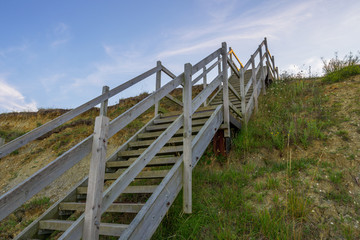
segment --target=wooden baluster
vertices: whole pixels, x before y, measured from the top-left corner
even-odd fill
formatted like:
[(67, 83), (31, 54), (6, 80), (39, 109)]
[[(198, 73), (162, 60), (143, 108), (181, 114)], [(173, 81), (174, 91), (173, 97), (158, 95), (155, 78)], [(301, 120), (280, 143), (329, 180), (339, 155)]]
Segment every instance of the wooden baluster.
[[(161, 88), (161, 68), (156, 72), (156, 85), (155, 89), (158, 90), (160, 88)], [(158, 100), (155, 104), (155, 117), (158, 113), (159, 115), (159, 102)], [(161, 62), (162, 61), (157, 61), (157, 66), (160, 67), (161, 67)]]
[[(206, 66), (204, 66), (203, 71), (203, 88), (204, 90), (207, 86), (207, 77), (206, 70)], [(208, 106), (208, 98), (206, 98), (203, 104), (204, 107)]]
[(263, 64), (262, 58), (263, 56), (262, 51), (262, 47), (260, 44), (259, 49), (260, 62), (259, 65), (260, 63), (261, 73), (261, 77), (260, 81), (262, 82), (262, 91), (265, 96), (266, 92), (265, 78), (265, 74)]
[[(101, 206), (105, 172), (106, 156), (108, 138), (109, 126), (109, 119), (110, 118), (106, 117), (107, 111), (108, 100), (101, 103), (100, 112), (100, 116), (96, 117), (94, 130), (94, 134), (92, 148), (92, 156), (90, 164), (89, 176), (88, 185), (84, 224), (83, 233), (83, 239), (90, 240), (95, 240), (99, 239), (99, 232), (101, 217)], [(108, 92), (110, 87), (105, 86), (103, 88), (103, 93)]]
[(224, 123), (226, 127), (224, 134), (225, 139), (226, 138), (230, 138), (230, 125), (229, 106), (229, 96), (228, 81), (228, 77), (227, 54), (227, 46), (226, 42), (223, 42), (222, 45), (222, 53), (221, 51), (222, 59), (223, 87), (223, 94), (224, 114)]
[(255, 109), (255, 113), (259, 112), (258, 111), (258, 107), (257, 90), (257, 86), (256, 71), (254, 55), (251, 55), (252, 71), (253, 90), (254, 100)]
[(183, 149), (183, 207), (183, 211), (188, 214), (192, 213), (192, 142), (192, 118), (191, 114), (192, 110), (192, 66), (190, 63), (186, 63), (184, 67), (184, 76), (183, 99), (184, 118)]

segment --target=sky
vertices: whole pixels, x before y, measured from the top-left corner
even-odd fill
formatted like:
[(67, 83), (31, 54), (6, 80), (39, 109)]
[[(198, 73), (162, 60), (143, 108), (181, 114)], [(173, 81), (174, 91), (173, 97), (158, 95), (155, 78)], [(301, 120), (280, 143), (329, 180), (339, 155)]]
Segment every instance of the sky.
[[(37, 0), (14, 0), (0, 2), (0, 113), (16, 111), (36, 111), (43, 108), (74, 108), (99, 95), (104, 84), (113, 88), (156, 66), (158, 60), (176, 75), (182, 73), (186, 62), (194, 64), (221, 46), (224, 41), (233, 48), (241, 61), (246, 62), (264, 38), (267, 37), (269, 48), (281, 73), (285, 71), (295, 73), (302, 71), (306, 75), (310, 66), (312, 75), (322, 75), (322, 58), (331, 59), (336, 51), (341, 58), (350, 52), (357, 53), (360, 49), (360, 0), (263, 0), (171, 0), (134, 0), (130, 1), (110, 0), (65, 0), (59, 1)], [(114, 104), (123, 98), (153, 91), (156, 82), (151, 78), (112, 98), (109, 104)]]

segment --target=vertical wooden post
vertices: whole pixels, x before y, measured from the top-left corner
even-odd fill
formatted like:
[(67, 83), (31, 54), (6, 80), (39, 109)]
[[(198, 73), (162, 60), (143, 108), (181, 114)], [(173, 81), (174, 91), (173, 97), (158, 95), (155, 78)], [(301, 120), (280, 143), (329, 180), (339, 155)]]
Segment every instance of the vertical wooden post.
[[(108, 98), (106, 101), (105, 99), (105, 101), (101, 103), (100, 110), (100, 116), (107, 116)], [(103, 85), (102, 94), (109, 92), (109, 88), (108, 86), (104, 86)]]
[(95, 125), (93, 138), (92, 151), (92, 156), (90, 166), (88, 185), (84, 224), (83, 233), (83, 239), (88, 240), (95, 240), (99, 239), (99, 232), (101, 216), (101, 206), (104, 180), (105, 168), (106, 156), (107, 144), (109, 125), (109, 118), (104, 116), (98, 116), (95, 121)]
[(259, 49), (260, 63), (261, 73), (261, 77), (260, 81), (262, 82), (262, 91), (265, 96), (266, 93), (265, 77), (263, 63), (262, 58), (263, 56), (262, 51), (262, 47), (263, 46), (259, 45)]
[(255, 113), (259, 112), (258, 111), (258, 107), (257, 90), (257, 86), (256, 71), (254, 55), (251, 55), (252, 71), (253, 90), (254, 99)]
[(275, 63), (274, 56), (272, 56), (271, 59), (272, 64), (273, 74), (274, 78), (276, 78), (276, 72)]
[(5, 143), (5, 139), (1, 138), (0, 139), (0, 147), (4, 145)]
[[(160, 70), (156, 72), (156, 90), (158, 90), (161, 86), (161, 70)], [(155, 103), (155, 117), (159, 112), (159, 101)], [(161, 61), (157, 61), (157, 66), (161, 66)]]
[[(207, 77), (206, 70), (206, 66), (204, 66), (203, 69), (203, 88), (204, 90), (207, 86)], [(208, 104), (208, 98), (206, 98), (203, 104), (203, 105), (205, 108)]]
[[(264, 39), (265, 49), (266, 58), (267, 62), (269, 65), (270, 67), (271, 65), (269, 53), (267, 41), (267, 40), (266, 36)], [(268, 73), (271, 69), (268, 68)]]
[(279, 79), (279, 72), (278, 67), (276, 67), (277, 79), (278, 81)]
[(227, 46), (226, 42), (223, 42), (222, 45), (222, 53), (221, 51), (222, 59), (223, 87), (223, 94), (224, 114), (224, 123), (226, 127), (224, 134), (225, 139), (226, 138), (230, 138), (230, 125), (229, 106), (229, 97), (228, 80), (228, 76), (227, 57)]
[[(235, 65), (233, 61), (233, 57), (231, 53), (230, 54), (230, 59), (231, 63)], [(229, 48), (229, 52), (231, 52), (232, 48), (230, 46)], [(231, 72), (234, 73), (234, 72), (231, 68)]]
[(191, 113), (192, 109), (192, 66), (190, 63), (186, 63), (184, 67), (184, 76), (183, 99), (184, 118), (183, 149), (183, 208), (184, 213), (192, 213), (192, 143), (191, 145), (192, 139), (192, 118)]
[(244, 77), (245, 72), (244, 68), (241, 68), (240, 71), (240, 85), (241, 103), (241, 109), (243, 117), (243, 121), (245, 124), (246, 127), (247, 121), (246, 102), (245, 86)]

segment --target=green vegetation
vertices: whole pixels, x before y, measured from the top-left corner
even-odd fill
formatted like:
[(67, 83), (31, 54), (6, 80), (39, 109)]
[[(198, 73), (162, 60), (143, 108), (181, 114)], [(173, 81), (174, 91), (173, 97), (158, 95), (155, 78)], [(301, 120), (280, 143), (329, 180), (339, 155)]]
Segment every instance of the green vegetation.
[(323, 70), (325, 74), (325, 77), (323, 78), (323, 82), (330, 83), (338, 82), (352, 76), (360, 74), (360, 66), (355, 64), (359, 64), (360, 60), (360, 53), (357, 55), (353, 55), (351, 51), (349, 54), (345, 56), (343, 60), (339, 59), (337, 53), (335, 53), (335, 57), (331, 59), (331, 60), (327, 62), (326, 60), (322, 59), (323, 61)]
[[(182, 212), (182, 192), (177, 198), (152, 238), (155, 239), (319, 239), (323, 238), (338, 239), (360, 239), (360, 232), (356, 227), (360, 218), (359, 195), (349, 190), (348, 171), (338, 159), (338, 151), (350, 150), (348, 146), (343, 146), (344, 142), (350, 141), (349, 129), (339, 127), (341, 123), (348, 123), (358, 127), (349, 116), (336, 115), (345, 103), (335, 100), (329, 103), (331, 93), (327, 87), (337, 81), (318, 79), (287, 78), (275, 83), (268, 88), (267, 95), (259, 98), (259, 113), (253, 117), (246, 128), (233, 139), (232, 154), (225, 160), (212, 154), (211, 149), (206, 152), (193, 172), (193, 214), (187, 215)], [(341, 140), (334, 154), (335, 161), (325, 157), (329, 143), (329, 131), (335, 127), (334, 137)], [(354, 65), (338, 68), (333, 60), (328, 67), (328, 77), (333, 72), (348, 71)], [(347, 153), (344, 158), (348, 163), (354, 161), (358, 155)], [(303, 154), (309, 149), (314, 149), (315, 142), (319, 145), (316, 149), (320, 152)], [(352, 56), (346, 60), (355, 64), (359, 61)], [(301, 157), (295, 157), (291, 154), (296, 151), (302, 153)], [(340, 73), (342, 81), (350, 75)], [(333, 214), (335, 207), (342, 212), (337, 215)], [(255, 160), (260, 155), (262, 160)]]

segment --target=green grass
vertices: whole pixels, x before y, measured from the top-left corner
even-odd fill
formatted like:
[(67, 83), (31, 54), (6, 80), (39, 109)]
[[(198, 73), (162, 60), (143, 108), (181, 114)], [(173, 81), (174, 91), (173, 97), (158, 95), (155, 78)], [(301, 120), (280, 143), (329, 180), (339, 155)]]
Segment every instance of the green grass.
[(328, 73), (323, 79), (323, 82), (330, 83), (332, 83), (342, 81), (352, 76), (354, 76), (360, 74), (360, 66), (358, 65), (349, 65), (351, 66), (347, 66), (333, 72)]
[(257, 151), (261, 148), (272, 149), (274, 148), (283, 151), (288, 144), (301, 146), (306, 149), (314, 139), (324, 140), (326, 137), (323, 132), (326, 128), (334, 124), (335, 120), (332, 113), (335, 109), (324, 108), (321, 106), (328, 100), (324, 94), (320, 82), (313, 80), (307, 80), (299, 79), (285, 81), (274, 84), (270, 87), (267, 95), (259, 99), (259, 114), (248, 122), (248, 126), (234, 139), (234, 143), (236, 150), (240, 155), (249, 152)]

